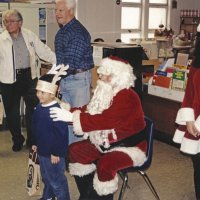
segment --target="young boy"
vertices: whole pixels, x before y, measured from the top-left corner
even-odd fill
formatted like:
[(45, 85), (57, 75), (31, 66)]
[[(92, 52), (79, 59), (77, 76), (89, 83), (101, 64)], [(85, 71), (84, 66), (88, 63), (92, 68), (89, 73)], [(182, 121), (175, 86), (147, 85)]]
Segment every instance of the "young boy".
[(33, 130), (33, 144), (32, 149), (38, 152), (40, 165), (41, 174), (44, 185), (43, 195), (40, 200), (53, 200), (56, 196), (58, 200), (70, 200), (68, 185), (67, 179), (64, 173), (65, 171), (65, 158), (67, 154), (68, 140), (68, 127), (65, 122), (57, 121), (55, 123), (49, 115), (49, 109), (52, 107), (60, 107), (58, 103), (55, 99), (55, 95), (57, 91), (58, 87), (54, 79), (56, 75), (48, 74), (41, 77), (38, 82), (36, 88), (37, 92), (37, 96), (40, 102), (37, 106), (33, 114), (32, 124)]

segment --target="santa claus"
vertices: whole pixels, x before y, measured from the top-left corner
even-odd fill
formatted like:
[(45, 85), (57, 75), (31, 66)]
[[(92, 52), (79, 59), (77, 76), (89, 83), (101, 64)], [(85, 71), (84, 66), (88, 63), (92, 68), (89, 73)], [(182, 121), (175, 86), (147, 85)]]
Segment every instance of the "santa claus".
[(136, 79), (133, 73), (133, 69), (129, 63), (116, 57), (109, 57), (103, 59), (97, 71), (99, 75), (99, 79), (92, 98), (89, 104), (81, 108), (72, 108), (68, 111), (57, 108), (53, 108), (49, 111), (54, 121), (59, 120), (69, 122), (73, 122), (74, 130), (74, 134), (85, 137), (85, 140), (71, 144), (69, 148), (69, 173), (74, 176), (80, 195), (79, 200), (95, 200), (99, 199), (106, 200), (112, 200), (114, 192), (118, 189), (118, 179), (117, 172), (122, 169), (132, 166), (140, 166), (146, 161), (146, 152), (147, 146), (144, 132), (143, 131), (145, 127), (144, 115), (139, 97), (132, 88)]
[(200, 83), (199, 79), (200, 75), (200, 25), (198, 25), (197, 30), (195, 41), (195, 45), (194, 50), (193, 57), (189, 71), (185, 94), (181, 107), (178, 111), (176, 118), (176, 122), (179, 126), (175, 132), (173, 139), (174, 142), (180, 144), (180, 151), (191, 156), (194, 172), (193, 174), (195, 190), (197, 200), (200, 200), (200, 100), (199, 102), (200, 96), (200, 87), (199, 83)]

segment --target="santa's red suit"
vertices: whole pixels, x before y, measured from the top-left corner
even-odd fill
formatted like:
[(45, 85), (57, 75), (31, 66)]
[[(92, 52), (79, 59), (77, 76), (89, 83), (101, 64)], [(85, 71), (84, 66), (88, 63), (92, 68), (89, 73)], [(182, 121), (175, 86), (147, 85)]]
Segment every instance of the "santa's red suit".
[(189, 133), (186, 129), (186, 122), (193, 121), (195, 121), (195, 126), (200, 132), (200, 86), (199, 88), (200, 82), (200, 68), (197, 68), (191, 67), (189, 72), (187, 85), (184, 98), (182, 105), (177, 114), (176, 122), (180, 125), (178, 129), (177, 129), (173, 138), (173, 141), (181, 144), (181, 146), (180, 150), (183, 152), (190, 154), (195, 154), (200, 153), (200, 136), (196, 137)]
[[(112, 74), (112, 81), (113, 94), (112, 99), (108, 100), (109, 104), (106, 105), (99, 109), (102, 105), (95, 99), (95, 93), (89, 105), (79, 110), (73, 110), (73, 119), (74, 133), (77, 135), (83, 135), (85, 140), (71, 144), (69, 148), (69, 170), (71, 175), (74, 175), (80, 192), (86, 193), (87, 187), (83, 185), (89, 184), (89, 180), (83, 181), (81, 187), (80, 184), (81, 180), (76, 177), (84, 178), (91, 174), (95, 175), (89, 178), (93, 183), (93, 187), (99, 196), (112, 194), (118, 189), (118, 179), (117, 172), (122, 169), (132, 166), (139, 166), (143, 164), (146, 159), (146, 151), (147, 147), (145, 135), (142, 131), (145, 127), (144, 115), (139, 97), (130, 87), (133, 82), (132, 69), (129, 64), (123, 64), (119, 61), (114, 61), (109, 58), (105, 58), (97, 72), (101, 74)], [(102, 103), (106, 102), (106, 94), (103, 100)], [(119, 71), (121, 71), (121, 75), (120, 77)], [(124, 82), (128, 84), (123, 85)], [(130, 77), (130, 80), (126, 80)], [(85, 197), (89, 197), (86, 194)]]

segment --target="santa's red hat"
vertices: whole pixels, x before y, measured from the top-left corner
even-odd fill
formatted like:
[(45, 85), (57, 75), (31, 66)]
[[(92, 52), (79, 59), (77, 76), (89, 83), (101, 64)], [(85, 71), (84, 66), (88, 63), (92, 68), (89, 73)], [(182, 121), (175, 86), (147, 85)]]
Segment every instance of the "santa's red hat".
[(134, 82), (136, 78), (134, 74), (133, 73), (133, 67), (126, 61), (120, 58), (112, 56), (105, 58), (101, 61), (99, 68), (97, 69), (97, 73), (103, 75), (111, 75), (112, 77), (112, 82), (111, 80), (112, 85), (116, 86), (121, 89), (128, 88), (129, 88), (132, 86), (134, 86)]

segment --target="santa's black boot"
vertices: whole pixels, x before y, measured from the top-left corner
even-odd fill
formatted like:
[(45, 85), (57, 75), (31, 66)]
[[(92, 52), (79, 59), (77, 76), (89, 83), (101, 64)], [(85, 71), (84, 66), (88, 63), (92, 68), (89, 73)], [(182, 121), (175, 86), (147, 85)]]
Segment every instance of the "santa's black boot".
[(74, 176), (76, 184), (80, 194), (79, 200), (89, 200), (89, 196), (91, 192), (93, 189), (93, 181), (94, 173), (88, 175), (86, 175), (82, 177), (76, 176)]
[(113, 196), (115, 195), (112, 194), (104, 195), (102, 196), (98, 195), (96, 191), (94, 189), (90, 192), (89, 199), (90, 200), (113, 200)]

